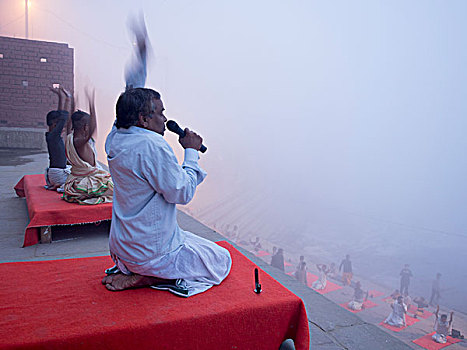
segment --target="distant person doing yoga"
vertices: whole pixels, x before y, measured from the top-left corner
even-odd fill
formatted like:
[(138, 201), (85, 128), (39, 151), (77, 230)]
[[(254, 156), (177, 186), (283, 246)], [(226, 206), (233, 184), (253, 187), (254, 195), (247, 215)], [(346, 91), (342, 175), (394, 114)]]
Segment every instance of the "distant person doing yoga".
[(307, 270), (306, 263), (304, 260), (304, 256), (300, 256), (300, 261), (295, 272), (295, 276), (298, 281), (306, 285), (307, 285)]
[(408, 290), (410, 282), (410, 280), (413, 276), (408, 264), (405, 264), (403, 269), (401, 270), (400, 275), (401, 279), (400, 280), (400, 293), (403, 295), (407, 295), (409, 294)]
[(408, 324), (406, 324), (406, 320), (407, 306), (404, 304), (402, 296), (399, 296), (396, 301), (395, 300), (393, 304), (391, 304), (392, 311), (391, 313), (384, 322), (385, 323), (392, 326), (399, 327), (404, 327)]
[(453, 312), (450, 313), (450, 319), (448, 322), (446, 314), (439, 315), (439, 307), (438, 305), (435, 314), (435, 320), (434, 329), (435, 333), (433, 334), (432, 338), (435, 342), (443, 344), (447, 342), (447, 336), (450, 335), (452, 327), (453, 316)]
[(348, 303), (348, 307), (349, 309), (357, 311), (362, 310), (364, 301), (366, 300), (368, 296), (368, 292), (365, 294), (361, 287), (361, 282), (357, 281), (354, 288), (354, 293), (353, 300)]
[(316, 266), (318, 270), (319, 276), (318, 280), (317, 280), (313, 282), (311, 287), (316, 290), (323, 290), (326, 288), (327, 282), (327, 275), (329, 271), (326, 265), (324, 264), (317, 264)]
[(437, 273), (435, 278), (432, 283), (432, 288), (431, 295), (430, 299), (429, 304), (433, 306), (439, 304), (439, 300), (441, 297), (440, 290), (441, 292), (440, 285), (441, 273)]
[(342, 278), (344, 286), (345, 285), (346, 285), (350, 286), (353, 275), (352, 264), (350, 259), (350, 255), (347, 254), (345, 259), (343, 260), (342, 261), (339, 267), (339, 271), (343, 270)]

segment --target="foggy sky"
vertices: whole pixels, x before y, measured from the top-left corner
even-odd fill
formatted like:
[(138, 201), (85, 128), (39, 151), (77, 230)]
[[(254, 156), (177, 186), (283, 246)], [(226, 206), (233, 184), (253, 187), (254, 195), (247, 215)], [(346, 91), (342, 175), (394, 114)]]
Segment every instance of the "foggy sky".
[[(201, 156), (201, 164), (209, 174), (191, 205), (194, 211), (201, 212), (214, 203), (224, 203), (227, 212), (237, 197), (243, 200), (235, 206), (247, 205), (250, 197), (254, 202), (253, 209), (268, 214), (271, 221), (294, 222), (305, 220), (310, 212), (327, 208), (455, 234), (467, 235), (467, 182), (466, 139), (467, 46), (465, 42), (467, 3), (463, 1), (234, 1), (135, 1), (95, 1), (31, 0), (29, 39), (65, 42), (75, 49), (75, 89), (81, 93), (87, 83), (96, 86), (100, 160), (105, 161), (103, 142), (113, 122), (115, 101), (124, 88), (123, 69), (131, 54), (132, 44), (126, 25), (128, 14), (140, 8), (144, 11), (154, 55), (150, 61), (147, 85), (161, 92), (167, 117), (192, 128), (203, 136), (209, 152)], [(24, 1), (0, 0), (0, 35), (24, 37)], [(180, 159), (182, 152), (174, 136), (166, 135)]]

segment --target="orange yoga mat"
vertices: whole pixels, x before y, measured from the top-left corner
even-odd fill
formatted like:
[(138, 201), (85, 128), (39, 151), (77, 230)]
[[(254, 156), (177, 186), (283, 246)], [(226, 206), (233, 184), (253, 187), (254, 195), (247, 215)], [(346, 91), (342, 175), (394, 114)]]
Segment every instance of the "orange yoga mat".
[(432, 336), (434, 332), (431, 333), (412, 341), (414, 343), (428, 350), (438, 350), (449, 346), (456, 343), (461, 342), (461, 339), (451, 338), (453, 337), (448, 336), (447, 338), (447, 342), (443, 344), (435, 342), (432, 338)]
[(351, 312), (356, 313), (363, 311), (366, 309), (372, 308), (377, 306), (379, 305), (375, 303), (370, 300), (367, 300), (363, 302), (363, 308), (360, 310), (353, 310), (348, 307), (348, 303), (344, 303), (340, 304), (339, 305)]
[[(327, 280), (326, 287), (322, 290), (314, 290), (317, 292), (321, 294), (327, 294), (327, 293), (342, 289), (342, 286), (340, 286), (334, 283)], [(309, 272), (307, 272), (307, 285), (311, 288), (313, 282), (317, 280), (318, 280), (318, 276), (314, 275)]]
[(399, 332), (416, 323), (417, 322), (419, 322), (419, 319), (414, 318), (408, 315), (406, 315), (406, 322), (407, 326), (403, 327), (397, 327), (386, 324), (384, 321), (379, 324), (385, 328), (386, 328), (395, 332)]
[[(434, 314), (429, 311), (425, 309), (423, 309), (423, 312), (419, 315), (416, 316), (426, 319), (430, 318), (430, 317)], [(414, 305), (410, 305), (408, 308), (408, 312), (413, 314), (417, 314), (417, 307)]]
[(258, 257), (263, 257), (271, 255), (270, 253), (266, 251), (261, 250), (257, 252), (254, 254)]

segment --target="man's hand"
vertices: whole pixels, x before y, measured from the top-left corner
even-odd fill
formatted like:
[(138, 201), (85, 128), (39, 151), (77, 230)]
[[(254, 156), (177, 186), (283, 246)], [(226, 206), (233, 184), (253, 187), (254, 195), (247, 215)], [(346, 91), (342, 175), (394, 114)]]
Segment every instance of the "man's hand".
[(89, 138), (96, 135), (95, 134), (97, 129), (97, 123), (95, 105), (95, 88), (91, 89), (88, 85), (85, 89), (85, 93), (89, 103), (90, 124), (89, 131)]
[(72, 115), (75, 111), (75, 106), (76, 108), (78, 98), (76, 93), (72, 94), (71, 95), (71, 99), (70, 103), (69, 116), (67, 123), (66, 128), (67, 135), (71, 133), (72, 133), (72, 119), (71, 117)]
[(191, 148), (195, 149), (195, 150), (199, 151), (201, 147), (203, 139), (198, 135), (195, 132), (191, 131), (187, 128), (185, 128), (185, 135), (183, 138), (179, 138), (179, 142), (182, 146), (184, 149)]
[(51, 91), (59, 96), (60, 94), (60, 88), (50, 87), (49, 88), (50, 92)]
[(63, 94), (67, 97), (65, 98), (71, 99), (72, 95), (69, 91), (62, 87), (60, 87), (60, 91), (64, 93)]
[(57, 88), (53, 87), (49, 87), (50, 91), (51, 91), (56, 94), (59, 98), (57, 109), (58, 110), (63, 110), (63, 96), (62, 91), (58, 86)]
[(71, 93), (62, 87), (60, 87), (60, 93), (63, 94), (63, 95), (65, 99), (64, 103), (62, 107), (63, 110), (68, 111), (70, 107), (70, 100), (72, 96)]

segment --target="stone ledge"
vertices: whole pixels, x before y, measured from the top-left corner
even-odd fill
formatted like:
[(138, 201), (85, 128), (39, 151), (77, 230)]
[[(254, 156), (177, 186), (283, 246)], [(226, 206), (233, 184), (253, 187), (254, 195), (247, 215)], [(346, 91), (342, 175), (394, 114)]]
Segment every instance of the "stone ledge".
[[(292, 277), (273, 267), (244, 249), (234, 244), (234, 246), (280, 283), (302, 299), (307, 310), (310, 332), (310, 349), (317, 350), (332, 350), (337, 349), (341, 350), (348, 349), (371, 350), (389, 349), (393, 350), (402, 350), (413, 349), (408, 345), (372, 324), (366, 322), (356, 315), (346, 310), (325, 297), (302, 284)], [(198, 225), (204, 226), (191, 217), (188, 217)], [(219, 235), (221, 239), (225, 239), (223, 236)], [(201, 235), (198, 231), (192, 231), (195, 232)]]
[(46, 150), (46, 146), (45, 135), (46, 129), (32, 128), (4, 127), (0, 127), (0, 148), (12, 148), (27, 149)]

